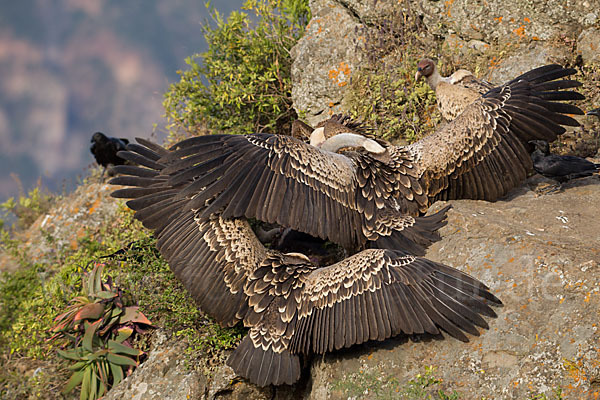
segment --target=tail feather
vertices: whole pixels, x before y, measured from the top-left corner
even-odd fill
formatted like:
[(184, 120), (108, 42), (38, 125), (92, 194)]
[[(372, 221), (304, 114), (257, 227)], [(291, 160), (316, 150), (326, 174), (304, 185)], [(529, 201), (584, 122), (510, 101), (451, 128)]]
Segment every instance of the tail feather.
[(257, 348), (248, 334), (227, 360), (227, 364), (239, 375), (250, 380), (254, 384), (261, 386), (273, 385), (292, 384), (298, 380), (301, 372), (301, 368), (299, 356), (284, 349), (280, 352), (276, 352), (270, 347), (265, 350), (259, 345)]

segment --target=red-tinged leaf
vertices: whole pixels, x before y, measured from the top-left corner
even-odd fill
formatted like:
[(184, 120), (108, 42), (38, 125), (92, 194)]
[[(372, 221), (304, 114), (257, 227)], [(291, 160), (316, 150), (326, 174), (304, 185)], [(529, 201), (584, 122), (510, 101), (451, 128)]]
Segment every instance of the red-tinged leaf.
[(80, 395), (80, 400), (87, 400), (89, 396), (90, 383), (91, 379), (92, 371), (91, 365), (90, 367), (83, 370), (83, 377), (81, 390)]
[(125, 324), (129, 322), (138, 323), (149, 325), (153, 324), (147, 319), (145, 315), (138, 310), (138, 306), (131, 306), (125, 308), (125, 314), (121, 316), (120, 321), (121, 324)]
[(112, 353), (108, 353), (107, 356), (107, 360), (112, 363), (117, 365), (121, 365), (123, 366), (128, 365), (133, 366), (137, 366), (137, 362), (134, 360), (128, 357)]
[(70, 378), (65, 386), (62, 391), (63, 394), (67, 394), (70, 392), (78, 385), (82, 382), (84, 374), (84, 370), (80, 370), (72, 374)]
[(69, 370), (74, 371), (80, 370), (87, 365), (87, 361), (78, 361), (78, 362), (68, 367)]
[(97, 367), (95, 364), (91, 374), (89, 392), (90, 398), (95, 400), (97, 397), (97, 375), (96, 373)]
[(99, 332), (100, 336), (104, 337), (110, 329), (112, 329), (114, 325), (118, 322), (119, 318), (118, 315), (117, 317), (113, 317)]
[(104, 382), (102, 381), (100, 381), (98, 385), (98, 398), (102, 397), (106, 392), (106, 386)]
[(81, 358), (80, 354), (78, 353), (76, 349), (71, 349), (64, 351), (59, 349), (57, 352), (60, 356), (66, 359), (75, 360), (80, 360)]
[(104, 309), (104, 304), (100, 303), (89, 303), (82, 308), (75, 316), (74, 321), (75, 322), (86, 319), (91, 319), (95, 320), (99, 318), (103, 315)]
[(103, 299), (109, 299), (114, 298), (118, 296), (118, 294), (114, 292), (105, 290), (103, 290), (96, 293), (95, 294), (96, 297)]

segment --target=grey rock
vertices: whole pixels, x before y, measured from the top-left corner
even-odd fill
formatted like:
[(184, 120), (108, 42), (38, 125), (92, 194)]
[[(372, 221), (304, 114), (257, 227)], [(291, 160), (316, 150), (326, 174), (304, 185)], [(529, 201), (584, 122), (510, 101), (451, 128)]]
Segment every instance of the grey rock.
[(342, 111), (340, 104), (346, 88), (362, 57), (357, 51), (356, 43), (359, 37), (359, 31), (363, 26), (349, 9), (334, 1), (326, 0), (311, 2), (312, 18), (306, 30), (305, 36), (300, 40), (292, 50), (293, 63), (291, 72), (293, 85), (292, 96), (294, 107), (300, 115), (305, 115), (305, 119), (311, 126), (326, 118), (331, 114)]
[(556, 63), (564, 65), (568, 62), (570, 55), (569, 50), (565, 47), (558, 47), (549, 45), (542, 42), (533, 42), (526, 46), (522, 46), (513, 52), (511, 56), (503, 60), (489, 72), (487, 79), (491, 82), (499, 84), (506, 82), (527, 71), (540, 66), (552, 63)]
[(164, 333), (158, 329), (153, 335), (152, 341), (153, 346), (148, 355), (147, 360), (140, 365), (133, 373), (118, 385), (110, 390), (104, 399), (109, 400), (125, 399), (140, 400), (183, 400), (204, 398), (208, 380), (201, 374), (187, 367), (183, 355), (184, 345), (175, 341), (168, 341)]
[(431, 1), (415, 2), (414, 7), (419, 9), (423, 15), (430, 32), (444, 36), (451, 31), (455, 32), (465, 40), (474, 39), (490, 42), (507, 43), (511, 42), (526, 41), (536, 38), (540, 40), (547, 40), (559, 34), (568, 34), (580, 31), (583, 25), (588, 25), (593, 19), (592, 14), (600, 8), (600, 2), (587, 0), (561, 0), (545, 1), (541, 0), (511, 1), (495, 0), (483, 1), (455, 0), (453, 1)]
[(577, 40), (577, 51), (582, 57), (585, 63), (600, 62), (600, 29), (594, 27), (582, 31)]

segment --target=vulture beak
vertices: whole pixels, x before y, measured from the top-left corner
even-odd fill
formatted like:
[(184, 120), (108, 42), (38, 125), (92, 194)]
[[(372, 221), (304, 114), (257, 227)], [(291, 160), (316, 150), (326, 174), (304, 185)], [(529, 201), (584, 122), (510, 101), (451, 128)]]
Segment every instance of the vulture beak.
[(415, 83), (419, 81), (419, 80), (422, 75), (422, 68), (419, 67), (417, 70), (417, 71), (415, 75)]

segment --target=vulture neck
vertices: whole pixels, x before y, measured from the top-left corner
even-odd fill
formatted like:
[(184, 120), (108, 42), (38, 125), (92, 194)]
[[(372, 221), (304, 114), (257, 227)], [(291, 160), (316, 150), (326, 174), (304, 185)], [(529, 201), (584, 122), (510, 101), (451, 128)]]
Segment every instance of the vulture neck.
[(426, 78), (427, 82), (434, 91), (435, 91), (439, 83), (448, 81), (446, 80), (448, 79), (441, 76), (436, 68), (433, 73)]

